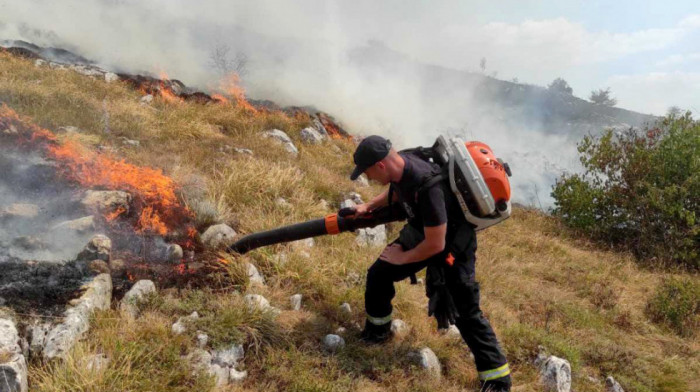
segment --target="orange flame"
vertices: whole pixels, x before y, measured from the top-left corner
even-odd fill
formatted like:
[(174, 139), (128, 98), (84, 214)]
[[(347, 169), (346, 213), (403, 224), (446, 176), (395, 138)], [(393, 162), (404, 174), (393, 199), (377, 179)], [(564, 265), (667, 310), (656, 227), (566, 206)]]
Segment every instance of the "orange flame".
[[(191, 248), (196, 231), (189, 222), (193, 216), (192, 212), (186, 207), (180, 204), (175, 193), (177, 187), (173, 180), (163, 174), (161, 170), (137, 166), (121, 161), (117, 161), (84, 149), (78, 142), (71, 140), (60, 143), (54, 134), (20, 117), (6, 105), (1, 105), (0, 110), (0, 126), (15, 125), (23, 130), (23, 134), (31, 134), (29, 141), (42, 148), (48, 157), (60, 163), (59, 172), (65, 177), (86, 187), (121, 190), (131, 193), (134, 199), (135, 211), (141, 211), (134, 228), (138, 233), (151, 233), (163, 235), (184, 227), (189, 239), (184, 247)], [(107, 220), (112, 220), (123, 213), (123, 210), (117, 210), (106, 216)]]
[[(231, 96), (235, 100), (236, 104), (246, 110), (255, 114), (258, 114), (258, 110), (250, 104), (247, 100), (245, 96), (245, 91), (240, 85), (240, 77), (235, 73), (231, 73), (222, 80), (221, 83), (220, 88)], [(224, 101), (228, 103), (228, 100)]]
[(184, 101), (181, 97), (177, 96), (170, 87), (166, 86), (165, 81), (169, 81), (170, 79), (166, 72), (161, 71), (159, 75), (160, 80), (159, 85), (160, 89), (159, 90), (161, 96), (166, 102), (171, 103), (180, 103)]
[(125, 207), (120, 206), (114, 211), (104, 216), (106, 220), (111, 222), (122, 214), (127, 211)]

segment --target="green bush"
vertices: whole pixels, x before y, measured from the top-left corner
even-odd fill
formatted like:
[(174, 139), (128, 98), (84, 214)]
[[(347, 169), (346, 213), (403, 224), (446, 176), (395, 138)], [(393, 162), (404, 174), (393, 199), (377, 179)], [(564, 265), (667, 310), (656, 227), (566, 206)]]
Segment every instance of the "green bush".
[(565, 174), (557, 180), (552, 193), (555, 203), (554, 212), (569, 226), (586, 234), (593, 239), (628, 249), (640, 258), (650, 262), (679, 265), (692, 269), (700, 268), (700, 124), (687, 113), (682, 116), (670, 115), (661, 120), (655, 127), (642, 131), (630, 129), (622, 132), (606, 131), (599, 137), (587, 136), (578, 145), (580, 160), (585, 170), (583, 174)]
[(700, 283), (696, 277), (689, 277), (685, 278), (670, 278), (666, 280), (657, 288), (656, 292), (647, 305), (646, 311), (651, 320), (658, 323), (665, 324), (681, 335), (686, 336), (692, 336), (700, 327)]

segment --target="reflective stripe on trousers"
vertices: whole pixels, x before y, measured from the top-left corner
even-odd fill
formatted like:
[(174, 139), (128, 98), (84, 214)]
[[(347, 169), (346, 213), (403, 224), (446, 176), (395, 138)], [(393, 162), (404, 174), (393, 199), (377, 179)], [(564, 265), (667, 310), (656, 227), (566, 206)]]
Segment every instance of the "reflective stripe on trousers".
[(392, 321), (392, 312), (388, 315), (383, 317), (374, 317), (368, 314), (367, 315), (367, 320), (371, 323), (375, 325), (383, 325)]
[(493, 380), (499, 378), (504, 377), (510, 374), (509, 364), (507, 363), (502, 366), (495, 369), (484, 371), (479, 372), (479, 378), (484, 381)]

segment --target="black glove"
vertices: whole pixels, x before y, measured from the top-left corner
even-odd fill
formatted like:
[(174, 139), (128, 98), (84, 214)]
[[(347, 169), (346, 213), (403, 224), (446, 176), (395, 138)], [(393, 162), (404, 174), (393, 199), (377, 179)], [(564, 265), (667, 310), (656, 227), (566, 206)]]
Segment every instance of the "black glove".
[(429, 299), (428, 310), (428, 315), (436, 318), (439, 329), (448, 328), (451, 324), (455, 324), (458, 317), (459, 313), (455, 304), (452, 296), (449, 291), (446, 283), (444, 266), (442, 262), (435, 260), (428, 265), (426, 275), (426, 294)]

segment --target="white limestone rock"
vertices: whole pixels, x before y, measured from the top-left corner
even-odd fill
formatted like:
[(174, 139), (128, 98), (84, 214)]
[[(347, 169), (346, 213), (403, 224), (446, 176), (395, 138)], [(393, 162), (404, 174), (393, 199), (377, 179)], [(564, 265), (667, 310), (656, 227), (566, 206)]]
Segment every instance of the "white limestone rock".
[(292, 310), (293, 310), (297, 311), (301, 309), (302, 295), (303, 294), (295, 294), (290, 297), (290, 303)]
[(540, 369), (540, 380), (546, 390), (553, 392), (571, 392), (571, 366), (567, 360), (554, 356), (548, 356), (541, 352), (535, 361), (535, 365)]
[(367, 187), (369, 186), (369, 182), (365, 174), (361, 174), (354, 182), (354, 183), (361, 187)]
[(106, 72), (104, 76), (107, 83), (112, 83), (118, 81), (119, 81), (119, 76), (116, 74), (112, 72)]
[(442, 335), (448, 338), (455, 339), (461, 339), (461, 335), (459, 330), (455, 325), (451, 325), (447, 328), (439, 329), (438, 332)]
[(108, 357), (104, 354), (95, 354), (91, 355), (84, 359), (86, 368), (89, 371), (96, 372), (98, 373), (106, 369), (110, 361)]
[(17, 392), (28, 392), (27, 369), (26, 359), (22, 352), (19, 335), (14, 322), (8, 318), (0, 318), (0, 353), (3, 353), (4, 358), (0, 362), (0, 391)]
[(608, 376), (605, 381), (605, 384), (606, 392), (625, 392), (621, 385), (611, 376)]
[(14, 203), (0, 209), (0, 220), (14, 218), (29, 219), (34, 218), (38, 215), (39, 211), (39, 206), (34, 204), (24, 203)]
[(64, 313), (64, 321), (53, 328), (46, 336), (46, 342), (43, 351), (44, 358), (48, 360), (59, 357), (63, 357), (73, 346), (89, 329), (89, 320), (92, 313), (96, 310), (105, 310), (110, 308), (112, 295), (112, 280), (109, 274), (104, 273), (94, 277), (92, 281), (83, 286), (84, 292), (82, 296), (76, 300), (71, 301), (71, 305)]
[(153, 95), (149, 94), (145, 95), (140, 99), (140, 104), (143, 105), (148, 105), (152, 103), (154, 99)]
[(231, 245), (234, 241), (237, 234), (232, 228), (225, 224), (218, 224), (210, 226), (202, 235), (201, 239), (206, 248), (210, 249), (214, 249), (225, 246)]
[(221, 366), (226, 367), (235, 367), (239, 361), (243, 359), (245, 354), (243, 346), (239, 344), (233, 344), (229, 348), (213, 352), (212, 353), (212, 362)]
[(106, 236), (98, 233), (97, 235), (93, 236), (83, 249), (77, 256), (77, 260), (87, 261), (98, 260), (109, 262), (111, 253), (112, 243), (111, 239)]
[(301, 130), (300, 135), (302, 141), (308, 144), (320, 144), (324, 141), (324, 136), (312, 127), (308, 127)]
[(408, 327), (407, 325), (403, 320), (399, 319), (394, 319), (393, 321), (392, 319), (390, 330), (397, 336), (401, 336), (405, 335), (408, 331)]
[(254, 155), (253, 151), (249, 149), (243, 148), (234, 147), (233, 150), (235, 152), (239, 154), (247, 155), (252, 156)]
[(247, 307), (251, 310), (261, 310), (263, 311), (270, 310), (272, 307), (267, 299), (261, 295), (257, 294), (248, 294), (244, 296), (244, 301)]
[(40, 357), (46, 341), (46, 337), (51, 328), (51, 323), (41, 323), (39, 324), (35, 324), (28, 327), (29, 343), (29, 351), (31, 357)]
[(344, 303), (339, 306), (339, 307), (341, 314), (343, 314), (347, 316), (351, 316), (352, 314), (352, 309), (350, 304), (348, 303)]
[(124, 211), (121, 213), (127, 213), (129, 212), (132, 200), (132, 195), (127, 192), (121, 191), (101, 191), (87, 190), (81, 202), (82, 206), (88, 210), (94, 213), (110, 214), (116, 211)]
[(172, 332), (177, 335), (185, 333), (187, 330), (187, 324), (190, 323), (199, 318), (199, 314), (195, 311), (189, 315), (184, 317), (180, 317), (171, 327)]
[(230, 369), (229, 379), (229, 383), (235, 384), (243, 382), (247, 376), (247, 371), (239, 371), (234, 368)]
[(216, 386), (219, 387), (225, 386), (229, 383), (230, 371), (228, 367), (221, 366), (214, 363), (209, 365), (207, 370), (208, 374), (214, 377), (216, 381)]
[(280, 130), (276, 129), (272, 129), (264, 132), (262, 134), (264, 138), (271, 138), (282, 144), (285, 149), (290, 153), (295, 156), (297, 156), (299, 152), (297, 148), (293, 143), (290, 137), (284, 132)]
[(148, 295), (156, 292), (156, 288), (154, 282), (150, 280), (138, 280), (124, 296), (120, 305), (120, 309), (134, 317), (138, 317), (138, 303), (143, 300)]
[(409, 353), (409, 359), (411, 360), (427, 372), (431, 376), (440, 380), (441, 376), (441, 365), (437, 357), (433, 351), (429, 347), (425, 347), (416, 352)]
[(292, 205), (287, 201), (283, 198), (280, 197), (276, 199), (275, 202), (276, 205), (285, 209), (291, 209), (292, 207)]
[(379, 225), (372, 228), (357, 229), (358, 234), (355, 240), (356, 244), (363, 247), (377, 247), (384, 246), (387, 240), (386, 229), (385, 225)]
[(295, 241), (291, 244), (298, 249), (309, 249), (314, 247), (315, 245), (315, 241), (313, 237), (312, 238), (308, 238), (300, 240)]
[(69, 221), (65, 221), (58, 224), (52, 227), (50, 231), (59, 231), (81, 233), (85, 233), (94, 230), (95, 226), (94, 221), (94, 217), (91, 215), (85, 217)]
[(196, 336), (197, 342), (197, 347), (201, 349), (205, 349), (207, 345), (209, 340), (209, 336), (205, 333), (200, 331), (198, 331)]
[(256, 284), (263, 285), (266, 283), (265, 282), (264, 278), (253, 264), (249, 263), (247, 263), (247, 273), (249, 280), (250, 284)]
[(344, 348), (345, 342), (343, 338), (337, 335), (333, 334), (329, 334), (324, 337), (323, 342), (324, 348), (331, 353), (335, 353)]

